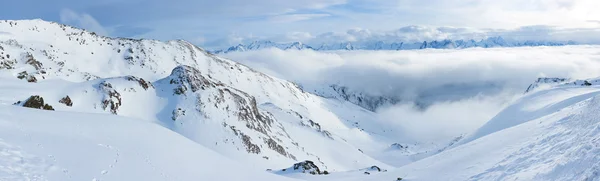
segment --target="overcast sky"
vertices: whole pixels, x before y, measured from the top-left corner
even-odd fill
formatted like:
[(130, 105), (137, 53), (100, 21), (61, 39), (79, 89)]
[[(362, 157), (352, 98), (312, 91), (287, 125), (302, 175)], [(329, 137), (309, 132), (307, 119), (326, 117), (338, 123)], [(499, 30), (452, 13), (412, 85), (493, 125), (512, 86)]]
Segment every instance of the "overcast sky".
[[(319, 38), (337, 38), (341, 41), (351, 41), (362, 36), (397, 34), (407, 30), (426, 29), (418, 33), (426, 37), (435, 38), (441, 33), (442, 38), (456, 31), (460, 33), (480, 33), (490, 31), (514, 31), (537, 34), (552, 34), (556, 31), (563, 32), (576, 32), (579, 38), (587, 33), (594, 35), (600, 27), (600, 1), (596, 0), (376, 0), (227, 0), (95, 0), (0, 0), (4, 7), (0, 12), (0, 19), (29, 19), (38, 18), (73, 25), (107, 35), (138, 38), (150, 38), (163, 40), (176, 39), (184, 39), (199, 45), (210, 47), (216, 47), (240, 43), (258, 39), (268, 39), (276, 41), (304, 41)], [(449, 27), (453, 27), (450, 32), (442, 32)]]

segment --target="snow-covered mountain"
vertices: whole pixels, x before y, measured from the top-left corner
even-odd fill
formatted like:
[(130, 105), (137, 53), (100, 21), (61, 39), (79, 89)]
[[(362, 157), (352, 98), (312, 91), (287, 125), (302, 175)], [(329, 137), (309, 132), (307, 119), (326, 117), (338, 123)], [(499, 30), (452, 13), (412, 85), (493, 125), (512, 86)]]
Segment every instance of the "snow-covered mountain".
[(222, 53), (239, 52), (264, 49), (267, 48), (276, 48), (284, 50), (294, 49), (295, 50), (301, 50), (306, 49), (318, 51), (339, 50), (403, 50), (426, 49), (459, 49), (479, 47), (482, 48), (505, 47), (520, 47), (543, 46), (556, 46), (575, 45), (578, 43), (571, 41), (562, 42), (558, 41), (535, 41), (531, 40), (527, 41), (511, 40), (507, 40), (499, 36), (497, 37), (489, 37), (485, 39), (477, 40), (472, 39), (464, 40), (440, 40), (416, 42), (387, 42), (383, 41), (367, 42), (353, 42), (325, 43), (311, 46), (301, 43), (303, 42), (281, 43), (277, 43), (270, 41), (255, 41), (247, 45), (240, 44), (224, 49), (210, 51), (213, 53), (218, 54)]
[[(0, 21), (0, 180), (265, 180), (506, 180), (599, 180), (600, 147), (597, 143), (599, 120), (595, 113), (600, 106), (597, 99), (599, 80), (540, 79), (530, 87), (524, 97), (514, 103), (473, 133), (449, 138), (444, 142), (424, 144), (411, 139), (391, 121), (379, 121), (374, 110), (381, 106), (392, 105), (402, 100), (369, 95), (336, 85), (308, 89), (291, 82), (262, 73), (231, 60), (219, 57), (185, 41), (171, 41), (167, 42), (103, 37), (81, 29), (40, 20)], [(280, 47), (286, 49), (306, 49), (311, 46), (298, 43)], [(433, 45), (450, 47), (458, 44), (441, 42)], [(352, 44), (339, 45), (354, 50)], [(267, 45), (254, 44), (253, 49)]]
[[(264, 168), (283, 168), (303, 160), (311, 160), (324, 169), (331, 171), (358, 169), (374, 165), (386, 167), (386, 163), (373, 159), (369, 152), (362, 150), (381, 149), (399, 141), (392, 132), (383, 133), (389, 126), (371, 123), (375, 116), (373, 112), (343, 100), (326, 98), (305, 92), (295, 84), (258, 72), (238, 63), (215, 56), (185, 41), (165, 41), (122, 39), (103, 37), (80, 29), (39, 20), (0, 21), (0, 72), (5, 86), (14, 85), (15, 89), (3, 88), (2, 103), (8, 105), (18, 102), (22, 105), (32, 97), (38, 96), (57, 111), (111, 114), (157, 123), (228, 157)], [(68, 98), (71, 105), (63, 103)]]

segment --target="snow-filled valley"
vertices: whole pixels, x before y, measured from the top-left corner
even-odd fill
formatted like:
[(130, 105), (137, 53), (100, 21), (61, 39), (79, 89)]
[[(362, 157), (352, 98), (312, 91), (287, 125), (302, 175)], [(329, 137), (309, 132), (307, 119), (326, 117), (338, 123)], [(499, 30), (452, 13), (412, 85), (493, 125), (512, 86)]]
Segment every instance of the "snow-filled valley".
[[(263, 50), (226, 54), (227, 58), (214, 55), (186, 41), (161, 41), (103, 37), (81, 29), (42, 20), (1, 21), (0, 26), (0, 180), (391, 180), (600, 180), (600, 117), (596, 115), (600, 106), (600, 80), (588, 78), (600, 76), (600, 46), (535, 47), (486, 49), (331, 52), (317, 52), (310, 50)], [(537, 78), (556, 76), (565, 78)]]

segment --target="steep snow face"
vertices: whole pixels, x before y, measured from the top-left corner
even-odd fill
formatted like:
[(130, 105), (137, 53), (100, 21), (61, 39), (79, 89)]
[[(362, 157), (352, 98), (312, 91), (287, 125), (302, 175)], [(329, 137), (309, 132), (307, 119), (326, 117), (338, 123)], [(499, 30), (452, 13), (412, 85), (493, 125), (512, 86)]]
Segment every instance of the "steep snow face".
[[(393, 180), (400, 178), (407, 180), (600, 180), (599, 168), (600, 170), (600, 147), (598, 143), (600, 135), (600, 119), (597, 113), (600, 109), (600, 87), (592, 82), (598, 82), (595, 80), (574, 81), (585, 85), (569, 83), (555, 86), (549, 89), (537, 91), (527, 95), (500, 113), (479, 130), (453, 146), (437, 154), (407, 165), (376, 175), (363, 175), (355, 173), (341, 174), (334, 178), (325, 180)], [(585, 81), (592, 84), (586, 86)]]
[(287, 178), (267, 173), (257, 168), (243, 166), (239, 163), (219, 154), (159, 125), (141, 120), (103, 114), (77, 113), (46, 111), (37, 110), (12, 106), (0, 105), (0, 180), (191, 180), (293, 180)]
[[(0, 21), (0, 52), (2, 56), (0, 72), (6, 94), (2, 95), (0, 102), (7, 105), (26, 100), (29, 96), (39, 95), (58, 111), (112, 114), (156, 122), (181, 134), (209, 148), (220, 152), (229, 157), (250, 162), (262, 168), (282, 168), (302, 160), (311, 160), (322, 168), (332, 171), (357, 169), (372, 165), (386, 165), (373, 159), (370, 152), (364, 153), (361, 148), (381, 149), (395, 142), (394, 134), (383, 133), (387, 126), (371, 122), (375, 117), (372, 112), (344, 101), (332, 100), (305, 92), (295, 84), (260, 73), (240, 64), (213, 55), (184, 41), (161, 42), (157, 41), (107, 38), (82, 30), (63, 25), (36, 20), (19, 21)], [(70, 105), (63, 103), (68, 98)]]
[(342, 50), (403, 50), (426, 49), (430, 48), (437, 49), (456, 49), (480, 47), (481, 48), (504, 47), (544, 46), (555, 46), (574, 45), (578, 43), (572, 42), (534, 41), (510, 41), (500, 37), (489, 37), (489, 38), (478, 40), (441, 40), (417, 42), (385, 42), (381, 41), (369, 42), (351, 42), (329, 43), (331, 44), (324, 43), (318, 46), (312, 46), (304, 44), (300, 42), (284, 43), (275, 43), (271, 41), (255, 41), (247, 45), (241, 44), (220, 50), (215, 50), (211, 52), (218, 54), (221, 53), (225, 53), (257, 50), (269, 48), (275, 48), (285, 50), (291, 49), (300, 50), (306, 49), (319, 51)]
[[(474, 133), (462, 140), (462, 143), (468, 142), (507, 128), (523, 123), (527, 121), (534, 120), (573, 105), (574, 104), (590, 98), (596, 96), (600, 91), (597, 86), (600, 82), (600, 80), (577, 80), (569, 83), (559, 84), (547, 90), (543, 90), (532, 93), (532, 95), (521, 99), (511, 105), (497, 115)], [(552, 79), (548, 81), (555, 84), (566, 79)], [(539, 79), (543, 81), (545, 79)]]

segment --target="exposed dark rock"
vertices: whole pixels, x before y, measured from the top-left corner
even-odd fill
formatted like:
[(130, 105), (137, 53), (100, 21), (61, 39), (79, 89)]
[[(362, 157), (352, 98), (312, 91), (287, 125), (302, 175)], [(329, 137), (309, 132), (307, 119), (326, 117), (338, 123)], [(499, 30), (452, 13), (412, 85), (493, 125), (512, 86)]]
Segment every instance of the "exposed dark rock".
[(67, 97), (63, 97), (60, 101), (59, 99), (59, 103), (65, 104), (67, 106), (72, 107), (73, 104), (71, 98), (69, 96), (65, 96)]
[(288, 156), (288, 154), (283, 146), (279, 145), (276, 141), (271, 138), (267, 139), (265, 139), (265, 143), (267, 144), (269, 148), (284, 156)]
[[(0, 58), (0, 69), (14, 69), (15, 67), (16, 62), (17, 64), (16, 60), (5, 60), (1, 55)], [(8, 58), (8, 55), (7, 56)]]
[(344, 86), (333, 85), (329, 86), (338, 94), (336, 95), (322, 95), (318, 92), (314, 92), (318, 95), (325, 96), (325, 97), (332, 96), (337, 97), (355, 104), (368, 110), (374, 111), (378, 108), (385, 105), (393, 105), (401, 101), (396, 98), (390, 97), (378, 96), (370, 95), (359, 92), (354, 91)]
[[(29, 97), (23, 104), (22, 106), (25, 107), (37, 109), (50, 110), (54, 110), (52, 106), (49, 105), (44, 103), (44, 101), (42, 97), (38, 95), (36, 95)], [(21, 102), (17, 102), (18, 105)]]
[(240, 133), (243, 142), (246, 147), (247, 152), (250, 153), (259, 154), (261, 151), (259, 146), (251, 142), (251, 138), (249, 136)]
[(408, 145), (404, 145), (397, 143), (395, 143), (390, 146), (391, 148), (400, 149), (407, 149), (408, 147)]
[(204, 90), (208, 87), (214, 87), (218, 84), (213, 82), (201, 75), (201, 72), (194, 68), (189, 66), (179, 66), (172, 70), (171, 77), (173, 77), (170, 81), (170, 84), (175, 84), (179, 85), (175, 88), (174, 92), (179, 95), (184, 94), (187, 90), (191, 90), (192, 92), (196, 92), (199, 90)]
[(244, 92), (238, 91), (234, 92), (226, 87), (224, 91), (228, 93), (233, 97), (236, 104), (238, 108), (238, 112), (237, 115), (240, 121), (245, 121), (248, 128), (258, 131), (266, 135), (268, 134), (267, 131), (270, 130), (271, 124), (274, 122), (272, 118), (266, 115), (261, 114), (258, 108), (255, 98), (251, 96)]
[[(322, 134), (330, 139), (334, 139), (332, 135), (329, 131), (325, 130), (322, 129), (320, 124), (313, 121), (314, 120), (309, 119), (307, 122), (309, 123), (305, 123), (306, 121), (307, 120), (303, 120), (300, 124), (303, 126), (305, 126), (310, 127), (314, 129), (318, 132), (322, 133)], [(296, 112), (296, 113), (302, 120), (302, 116)]]
[(386, 172), (388, 171), (377, 166), (371, 166), (369, 169), (369, 170), (379, 172)]
[(128, 76), (127, 79), (129, 81), (133, 81), (137, 82), (140, 86), (146, 90), (151, 87), (154, 88), (154, 87), (151, 82), (145, 81), (144, 79), (133, 76)]
[(185, 116), (186, 111), (181, 108), (177, 108), (177, 109), (172, 111), (172, 120), (175, 121), (180, 117), (183, 116)]
[(43, 65), (43, 64), (35, 59), (32, 54), (28, 53), (26, 55), (26, 64), (28, 64), (32, 66), (37, 70), (38, 70), (38, 71), (42, 69)]
[(526, 93), (530, 92), (534, 90), (540, 86), (540, 85), (545, 84), (557, 84), (564, 83), (568, 81), (569, 81), (569, 79), (563, 78), (538, 78), (533, 84), (529, 85), (529, 86), (525, 92)]
[(25, 71), (21, 72), (17, 75), (17, 78), (22, 79), (24, 79), (31, 83), (33, 83), (37, 82), (37, 78), (35, 76), (31, 75), (30, 75)]
[(117, 115), (118, 109), (122, 104), (121, 97), (120, 93), (115, 90), (110, 83), (109, 83), (105, 81), (99, 84), (99, 89), (102, 91), (106, 94), (103, 100), (102, 101), (102, 106), (104, 110), (105, 110), (110, 107), (111, 114), (112, 113)]
[(294, 164), (292, 168), (295, 170), (299, 170), (303, 172), (301, 173), (307, 173), (314, 175), (320, 175), (325, 173), (323, 172), (321, 172), (320, 168), (314, 164), (314, 162), (307, 160), (305, 161)]

